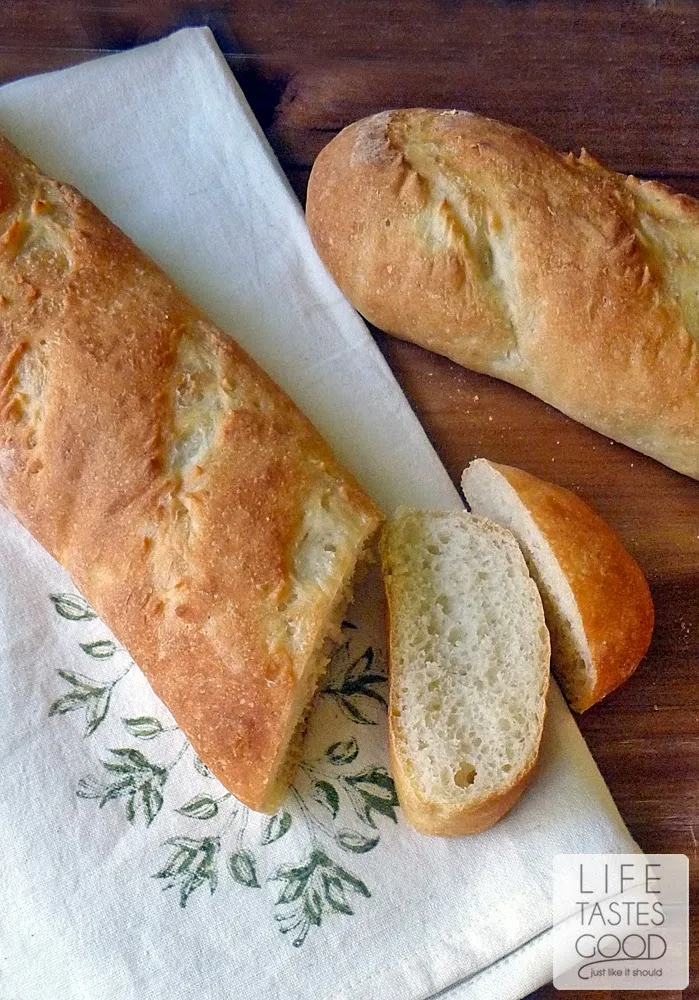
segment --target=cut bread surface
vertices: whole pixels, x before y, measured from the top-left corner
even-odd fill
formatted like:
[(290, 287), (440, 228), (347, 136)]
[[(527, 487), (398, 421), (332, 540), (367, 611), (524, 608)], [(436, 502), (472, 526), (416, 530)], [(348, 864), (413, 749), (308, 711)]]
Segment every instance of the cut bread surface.
[(560, 487), (542, 481), (521, 470), (477, 458), (465, 471), (461, 483), (471, 509), (509, 529), (516, 537), (541, 594), (551, 638), (552, 667), (572, 708), (583, 712), (623, 682), (638, 665), (649, 645), (654, 619), (652, 600), (643, 574), (611, 528), (576, 495)]
[(403, 509), (384, 531), (381, 547), (390, 623), (390, 742), (397, 788), (406, 817), (423, 832), (442, 834), (474, 833), (496, 821), (518, 798), (535, 763), (542, 731), (549, 671), (549, 643), (540, 598), (514, 537), (500, 526), (465, 512), (418, 511)]

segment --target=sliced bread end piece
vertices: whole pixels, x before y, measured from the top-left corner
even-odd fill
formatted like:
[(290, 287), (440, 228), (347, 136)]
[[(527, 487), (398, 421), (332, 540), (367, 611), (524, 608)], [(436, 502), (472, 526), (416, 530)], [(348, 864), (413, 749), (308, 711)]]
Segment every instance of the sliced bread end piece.
[(477, 459), (463, 472), (462, 489), (472, 510), (508, 528), (517, 538), (531, 572), (540, 589), (551, 637), (553, 670), (572, 709), (583, 712), (623, 683), (639, 664), (650, 643), (654, 621), (652, 598), (643, 573), (609, 526), (576, 495), (515, 468)]
[(480, 832), (493, 824), (513, 806), (526, 786), (536, 761), (542, 732), (549, 675), (549, 641), (540, 597), (513, 535), (489, 520), (462, 512), (423, 511), (401, 509), (382, 535), (381, 556), (388, 604), (390, 647), (389, 739), (393, 773), (402, 808), (408, 821), (422, 833), (449, 836)]

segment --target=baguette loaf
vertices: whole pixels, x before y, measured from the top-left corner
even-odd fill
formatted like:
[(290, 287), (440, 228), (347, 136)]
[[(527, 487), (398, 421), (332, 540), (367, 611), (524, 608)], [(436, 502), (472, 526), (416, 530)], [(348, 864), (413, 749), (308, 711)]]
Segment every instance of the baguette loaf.
[(307, 219), (317, 250), (348, 299), (377, 327), (445, 355), (466, 367), (501, 378), (530, 392), (582, 423), (697, 479), (699, 472), (699, 203), (659, 185), (612, 172), (587, 155), (562, 155), (521, 130), (465, 112), (416, 109), (382, 113), (349, 126), (330, 142), (315, 161), (308, 188)]
[(549, 639), (539, 596), (514, 537), (497, 524), (465, 512), (433, 512), (401, 510), (382, 534), (381, 549), (390, 627), (390, 684), (389, 741), (393, 773), (403, 812), (412, 826), (424, 833), (449, 836), (480, 832), (499, 820), (518, 799), (532, 775), (541, 739), (549, 677)]
[(540, 480), (522, 470), (477, 459), (465, 470), (462, 480), (463, 491), (473, 512), (489, 517), (512, 532), (518, 540), (530, 570), (539, 587), (551, 637), (552, 668), (572, 708), (581, 713), (619, 686), (637, 667), (648, 649), (653, 630), (654, 612), (650, 592), (642, 571), (610, 527), (574, 493)]
[(43, 176), (5, 140), (0, 138), (0, 498), (73, 577), (75, 583), (137, 661), (206, 764), (234, 794), (254, 809), (273, 811), (286, 790), (306, 710), (327, 657), (325, 643), (341, 620), (341, 608), (361, 550), (380, 522), (379, 513), (295, 406), (234, 342), (214, 327), (116, 227), (74, 189)]

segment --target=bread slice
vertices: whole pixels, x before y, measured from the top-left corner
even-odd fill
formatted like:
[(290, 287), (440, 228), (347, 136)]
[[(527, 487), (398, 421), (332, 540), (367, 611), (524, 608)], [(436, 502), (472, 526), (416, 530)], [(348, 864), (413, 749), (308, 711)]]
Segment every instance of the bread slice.
[(492, 825), (510, 809), (524, 790), (536, 762), (542, 731), (549, 678), (549, 641), (540, 598), (513, 535), (487, 519), (460, 512), (402, 510), (383, 532), (381, 551), (390, 627), (390, 691), (389, 736), (392, 767), (401, 806), (408, 821), (422, 833), (451, 836), (478, 832)]
[(646, 652), (653, 632), (654, 612), (650, 592), (642, 571), (610, 527), (576, 495), (562, 488), (540, 480), (522, 470), (477, 459), (465, 470), (461, 486), (474, 513), (485, 515), (509, 529), (519, 541), (530, 570), (540, 589), (552, 643), (552, 668), (572, 708), (581, 713), (619, 686), (636, 668)]

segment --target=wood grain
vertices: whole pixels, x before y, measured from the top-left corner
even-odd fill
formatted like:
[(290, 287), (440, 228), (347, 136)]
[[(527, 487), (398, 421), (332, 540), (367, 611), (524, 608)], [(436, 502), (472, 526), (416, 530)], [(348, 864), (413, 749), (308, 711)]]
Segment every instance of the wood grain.
[[(526, 127), (563, 150), (584, 146), (617, 169), (665, 179), (686, 192), (699, 196), (699, 5), (689, 0), (606, 0), (585, 4), (569, 0), (322, 0), (219, 2), (208, 0), (59, 0), (53, 3), (15, 0), (0, 6), (0, 81), (57, 68), (152, 39), (185, 24), (209, 23), (301, 198), (310, 166), (319, 149), (346, 123), (383, 108), (420, 105), (468, 108)], [(519, 390), (463, 370), (443, 359), (374, 331), (381, 348), (455, 482), (475, 454), (514, 464), (580, 492), (618, 531), (647, 573), (656, 607), (657, 627), (648, 657), (630, 683), (580, 719), (580, 727), (633, 835), (645, 850), (686, 853), (690, 857), (692, 902), (691, 963), (696, 981), (699, 952), (699, 485), (577, 424)], [(538, 1000), (581, 996), (547, 987), (534, 994)], [(623, 993), (625, 997), (679, 999), (680, 993)], [(699, 998), (699, 986), (694, 980), (684, 997)], [(602, 1000), (615, 994), (600, 992), (581, 995)]]

